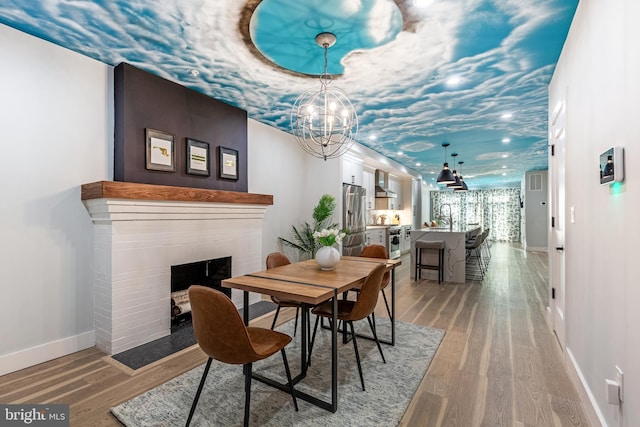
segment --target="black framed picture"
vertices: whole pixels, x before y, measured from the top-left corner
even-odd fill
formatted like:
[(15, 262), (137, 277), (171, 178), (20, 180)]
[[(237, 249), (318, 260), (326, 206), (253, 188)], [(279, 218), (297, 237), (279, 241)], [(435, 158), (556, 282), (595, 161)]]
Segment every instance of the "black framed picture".
[(146, 151), (146, 169), (151, 170), (174, 172), (176, 167), (175, 164), (175, 136), (171, 134), (161, 131), (147, 128), (145, 129)]
[(186, 173), (188, 174), (206, 176), (210, 176), (210, 164), (209, 143), (188, 138), (186, 140)]
[(238, 151), (236, 150), (219, 146), (218, 149), (218, 177), (222, 179), (239, 180), (238, 155)]

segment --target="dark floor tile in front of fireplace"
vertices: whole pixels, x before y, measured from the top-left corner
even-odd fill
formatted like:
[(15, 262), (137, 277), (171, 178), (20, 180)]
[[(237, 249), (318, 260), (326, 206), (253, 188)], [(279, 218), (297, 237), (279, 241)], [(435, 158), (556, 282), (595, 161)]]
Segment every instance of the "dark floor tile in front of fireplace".
[[(134, 370), (138, 369), (188, 347), (195, 344), (196, 341), (190, 321), (185, 321), (172, 325), (172, 334), (112, 356), (112, 358)], [(250, 306), (250, 320), (276, 309), (276, 305), (269, 301), (261, 301)], [(243, 310), (240, 308), (240, 315), (243, 316)]]

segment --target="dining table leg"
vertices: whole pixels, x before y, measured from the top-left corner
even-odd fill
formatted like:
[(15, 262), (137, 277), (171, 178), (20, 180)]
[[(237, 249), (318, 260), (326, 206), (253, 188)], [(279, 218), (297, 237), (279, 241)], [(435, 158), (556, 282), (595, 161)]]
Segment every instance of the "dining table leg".
[(249, 324), (250, 317), (249, 316), (249, 305), (250, 307), (249, 300), (249, 292), (247, 291), (243, 291), (243, 319), (246, 326), (250, 325)]
[(396, 311), (395, 278), (395, 267), (391, 271), (391, 317), (390, 321), (391, 325), (391, 345), (395, 347), (395, 327)]
[(334, 414), (337, 410), (338, 398), (338, 354), (337, 356), (338, 348), (338, 321), (337, 317), (338, 309), (338, 294), (335, 290), (334, 292), (332, 314), (332, 396), (331, 409)]
[(309, 339), (308, 334), (309, 312), (310, 312), (308, 304), (302, 304), (302, 315), (301, 330), (302, 328), (301, 337), (301, 372), (302, 376), (306, 376), (307, 371), (308, 367), (308, 341)]

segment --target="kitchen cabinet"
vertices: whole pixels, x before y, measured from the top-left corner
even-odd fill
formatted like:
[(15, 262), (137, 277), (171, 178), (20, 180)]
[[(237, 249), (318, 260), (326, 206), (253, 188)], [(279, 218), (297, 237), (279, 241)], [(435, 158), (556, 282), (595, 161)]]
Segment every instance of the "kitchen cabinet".
[(392, 205), (394, 206), (389, 209), (400, 210), (404, 210), (403, 195), (403, 186), (402, 180), (394, 177), (389, 177), (389, 184), (390, 190), (396, 193), (397, 197), (393, 200)]
[(387, 247), (387, 231), (386, 227), (376, 227), (372, 228), (368, 227), (365, 234), (366, 244), (368, 245), (373, 244), (377, 244)]
[(364, 160), (354, 157), (344, 154), (341, 159), (342, 161), (342, 183), (352, 184), (356, 185), (363, 186), (363, 172), (364, 168), (363, 161)]
[(366, 194), (365, 205), (366, 209), (375, 209), (375, 173), (373, 169), (365, 168), (363, 172), (363, 186), (366, 190)]

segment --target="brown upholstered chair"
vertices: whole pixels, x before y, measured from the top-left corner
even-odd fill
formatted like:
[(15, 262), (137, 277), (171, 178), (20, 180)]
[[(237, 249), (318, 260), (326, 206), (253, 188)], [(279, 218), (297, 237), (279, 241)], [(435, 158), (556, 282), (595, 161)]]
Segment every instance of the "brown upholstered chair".
[[(343, 299), (338, 300), (338, 308), (337, 319), (347, 324), (350, 328), (359, 373), (363, 391), (365, 387), (358, 349), (356, 335), (354, 329), (353, 322), (366, 318), (367, 319), (383, 361), (386, 364), (383, 352), (370, 316), (373, 312), (377, 303), (381, 284), (386, 267), (385, 264), (378, 264), (371, 272), (365, 280), (358, 293), (358, 296), (356, 301)], [(320, 317), (332, 319), (333, 300), (328, 300), (316, 306), (312, 312), (318, 316), (316, 320), (312, 339), (309, 351), (309, 358), (310, 360)]]
[[(281, 307), (289, 307), (296, 308), (296, 314), (294, 328), (294, 337), (296, 334), (299, 314), (302, 307), (302, 303), (295, 301), (288, 300), (276, 297), (277, 296), (271, 296), (271, 300), (277, 305), (277, 307), (271, 327), (272, 331), (275, 327), (276, 323)], [(280, 252), (273, 252), (268, 255), (266, 259), (266, 268), (270, 269), (285, 265), (291, 264), (291, 263), (287, 256)]]
[[(364, 247), (360, 255), (361, 257), (376, 258), (385, 259), (389, 259), (389, 255), (387, 250), (384, 246), (377, 244), (372, 244)], [(389, 271), (385, 271), (382, 281), (381, 287), (381, 291), (389, 317), (391, 319), (391, 312), (389, 304), (384, 290), (389, 284), (391, 275)], [(354, 288), (355, 292), (359, 289)]]
[(252, 373), (252, 363), (266, 358), (280, 351), (283, 359), (287, 378), (295, 409), (298, 408), (286, 354), (284, 347), (291, 342), (291, 336), (270, 329), (245, 326), (241, 316), (231, 300), (221, 292), (205, 286), (194, 285), (189, 288), (189, 295), (192, 312), (192, 320), (194, 333), (200, 347), (209, 357), (190, 411), (186, 426), (189, 426), (213, 359), (228, 364), (242, 364), (245, 377), (245, 400), (244, 427), (248, 426), (249, 418), (250, 396)]

